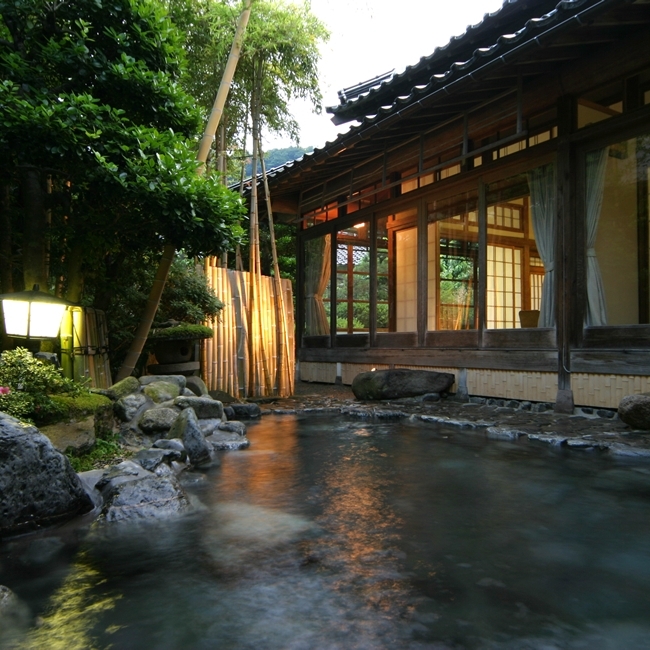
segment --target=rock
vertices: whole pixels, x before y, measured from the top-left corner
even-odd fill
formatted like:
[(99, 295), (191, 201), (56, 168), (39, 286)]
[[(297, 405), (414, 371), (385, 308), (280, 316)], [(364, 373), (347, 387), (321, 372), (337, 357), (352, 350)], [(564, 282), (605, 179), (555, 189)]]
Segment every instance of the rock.
[(160, 439), (155, 441), (152, 446), (153, 448), (166, 449), (172, 449), (186, 454), (182, 441), (178, 438), (173, 438), (171, 439)]
[(208, 418), (206, 419), (199, 419), (199, 426), (204, 436), (207, 436), (211, 434), (217, 429), (222, 422), (221, 418)]
[(233, 419), (235, 418), (235, 414), (234, 409), (230, 406), (224, 406), (224, 415), (228, 420)]
[(143, 406), (149, 402), (148, 398), (145, 394), (139, 393), (132, 393), (117, 400), (114, 405), (114, 414), (123, 422), (127, 422), (133, 419), (138, 413)]
[(430, 393), (444, 393), (453, 385), (455, 378), (453, 374), (422, 370), (404, 369), (392, 369), (367, 372), (358, 374), (354, 379), (352, 385), (352, 390), (356, 398), (360, 400), (372, 400), (395, 399), (406, 397), (413, 397)]
[(110, 388), (104, 394), (114, 401), (116, 401), (125, 396), (131, 393), (140, 392), (140, 383), (136, 377), (127, 377), (126, 378), (116, 383)]
[(186, 377), (182, 375), (149, 375), (140, 377), (139, 382), (142, 386), (150, 385), (151, 383), (166, 382), (177, 384), (180, 393), (186, 386)]
[(219, 390), (212, 390), (214, 391), (209, 391), (209, 395), (214, 399), (220, 401), (225, 404), (229, 404), (234, 402), (238, 402), (237, 398), (231, 395), (226, 392)]
[(174, 408), (154, 408), (146, 410), (141, 417), (139, 423), (140, 428), (146, 433), (150, 434), (168, 431), (172, 426), (178, 417), (179, 411)]
[(232, 417), (228, 413), (228, 419), (253, 419), (261, 416), (261, 410), (258, 404), (252, 403), (232, 403), (228, 406), (232, 411)]
[(29, 609), (26, 604), (19, 599), (14, 592), (4, 585), (0, 585), (0, 647), (5, 648), (16, 648), (21, 646), (19, 640), (29, 626), (31, 617)]
[(214, 400), (210, 397), (199, 397), (195, 396), (189, 397), (177, 397), (174, 401), (174, 405), (182, 409), (193, 408), (198, 419), (221, 418), (223, 415), (223, 404), (219, 401)]
[(19, 533), (69, 519), (92, 509), (93, 503), (66, 457), (55, 449), (50, 440), (37, 429), (5, 414), (0, 412), (0, 493), (2, 500), (0, 511), (0, 537)]
[(187, 397), (191, 397), (195, 396), (195, 393), (187, 387), (182, 390), (181, 395)]
[(436, 393), (427, 393), (422, 396), (422, 401), (425, 402), (436, 402), (440, 401), (441, 397), (439, 393), (435, 392)]
[(143, 389), (144, 394), (156, 403), (159, 403), (175, 399), (180, 395), (180, 387), (175, 383), (164, 381), (160, 381), (145, 385)]
[(162, 464), (171, 465), (171, 461), (180, 461), (182, 458), (182, 453), (174, 449), (166, 449), (155, 448), (151, 449), (143, 449), (136, 453), (133, 457), (134, 462), (138, 463), (145, 469), (149, 471), (154, 472), (158, 466)]
[(77, 422), (63, 422), (42, 426), (40, 430), (52, 443), (55, 448), (62, 453), (68, 450), (73, 450), (77, 453), (83, 453), (91, 450), (95, 443), (96, 438), (94, 417), (92, 416)]
[(186, 385), (188, 390), (192, 391), (192, 395), (193, 394), (199, 397), (209, 395), (209, 392), (206, 385), (203, 380), (199, 377), (195, 376), (191, 376), (186, 378)]
[(167, 438), (181, 438), (191, 464), (197, 466), (208, 464), (213, 460), (212, 447), (206, 440), (199, 426), (198, 419), (193, 409), (190, 407), (183, 410), (177, 418), (168, 434)]
[(97, 481), (95, 486), (97, 490), (103, 491), (109, 485), (114, 485), (142, 478), (151, 475), (149, 471), (144, 469), (141, 465), (130, 460), (126, 460), (114, 466), (103, 472), (101, 478)]
[(106, 439), (112, 435), (115, 425), (115, 418), (113, 408), (113, 404), (110, 402), (103, 406), (98, 406), (95, 411), (94, 416), (94, 431), (96, 439)]
[(486, 435), (489, 439), (502, 440), (514, 440), (527, 435), (525, 432), (507, 427), (495, 426), (491, 426), (486, 429)]
[(246, 425), (239, 421), (233, 420), (220, 423), (218, 427), (219, 430), (239, 434), (237, 435), (244, 436), (246, 433)]
[(218, 431), (207, 437), (206, 440), (215, 450), (236, 450), (246, 448), (250, 446), (250, 442), (246, 437), (232, 432)]
[(171, 474), (163, 476), (156, 476), (148, 471), (144, 477), (119, 482), (111, 481), (103, 488), (102, 493), (104, 504), (100, 518), (108, 522), (125, 521), (135, 521), (145, 519), (167, 517), (180, 514), (190, 510), (190, 502), (175, 476)]
[[(650, 394), (626, 395), (621, 401), (618, 408), (618, 416), (627, 425), (635, 429), (646, 430), (650, 430)], [(600, 411), (598, 411), (597, 415), (600, 415)]]

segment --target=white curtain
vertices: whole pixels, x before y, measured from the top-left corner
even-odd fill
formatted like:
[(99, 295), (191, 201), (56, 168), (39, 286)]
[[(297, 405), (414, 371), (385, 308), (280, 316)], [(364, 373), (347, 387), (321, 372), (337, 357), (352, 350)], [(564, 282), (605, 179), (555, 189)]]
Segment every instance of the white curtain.
[(542, 289), (538, 327), (555, 327), (554, 268), (556, 221), (556, 172), (554, 163), (536, 168), (528, 173), (532, 222), (537, 249), (544, 265), (544, 277)]
[(331, 260), (330, 256), (331, 246), (331, 234), (326, 236), (307, 241), (305, 245), (305, 294), (305, 334), (309, 336), (330, 335), (329, 319), (322, 299), (330, 281)]
[(600, 270), (595, 250), (595, 245), (603, 198), (609, 147), (603, 149), (590, 152), (586, 155), (586, 195), (585, 199), (586, 215), (587, 281), (587, 308), (585, 316), (585, 326), (591, 326), (607, 325), (606, 299)]

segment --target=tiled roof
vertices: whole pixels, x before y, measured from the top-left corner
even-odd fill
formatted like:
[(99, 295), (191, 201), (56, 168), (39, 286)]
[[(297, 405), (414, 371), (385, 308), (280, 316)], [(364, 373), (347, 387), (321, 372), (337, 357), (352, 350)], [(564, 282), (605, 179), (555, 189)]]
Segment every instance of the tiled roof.
[[(350, 98), (337, 108), (356, 106), (369, 107), (368, 97), (376, 96), (387, 102), (369, 114), (361, 114), (355, 125), (332, 141), (294, 161), (290, 161), (267, 172), (270, 179), (293, 175), (299, 171), (310, 167), (318, 161), (337, 154), (389, 125), (408, 111), (433, 104), (437, 99), (450, 96), (467, 83), (476, 84), (487, 70), (494, 66), (507, 65), (526, 52), (543, 47), (557, 30), (578, 27), (594, 15), (613, 6), (623, 4), (620, 0), (562, 0), (547, 11), (541, 12), (550, 4), (545, 0), (506, 0), (502, 8), (493, 14), (487, 14), (482, 22), (468, 29), (463, 35), (452, 39), (447, 45), (436, 49), (433, 54), (398, 75), (382, 80), (383, 76), (377, 77), (379, 84)], [(465, 59), (455, 61), (445, 69), (426, 77), (427, 71), (434, 68), (451, 53), (455, 60), (462, 51), (470, 55)], [(519, 24), (517, 29), (494, 36), (495, 26), (506, 24), (511, 25)], [(493, 34), (493, 42), (471, 49), (477, 40), (484, 41), (488, 34)], [(411, 84), (403, 94), (400, 89), (405, 81)]]

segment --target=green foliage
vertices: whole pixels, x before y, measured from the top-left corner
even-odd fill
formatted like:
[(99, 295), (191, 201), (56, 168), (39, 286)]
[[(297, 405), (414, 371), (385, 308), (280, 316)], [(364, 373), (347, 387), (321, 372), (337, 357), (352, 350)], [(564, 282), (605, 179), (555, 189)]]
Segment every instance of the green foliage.
[(117, 435), (113, 435), (110, 439), (97, 439), (92, 450), (86, 453), (80, 454), (65, 452), (68, 458), (74, 471), (78, 473), (95, 469), (99, 469), (119, 463), (129, 455), (121, 445), (118, 440)]
[[(158, 257), (151, 255), (145, 255), (138, 259), (129, 257), (120, 261), (114, 276), (98, 278), (92, 289), (93, 303), (104, 300), (109, 334), (111, 368), (119, 367), (132, 340), (153, 283)], [(154, 323), (154, 329), (169, 320), (197, 324), (217, 317), (223, 305), (208, 284), (202, 272), (196, 270), (194, 262), (183, 255), (178, 255), (173, 262)], [(87, 290), (91, 289), (90, 283), (95, 283), (95, 279), (90, 277)]]
[[(47, 227), (53, 278), (64, 277), (63, 288), (83, 286), (81, 280), (109, 275), (110, 265), (160, 250), (165, 242), (194, 254), (217, 254), (234, 246), (244, 232), (237, 224), (244, 213), (241, 199), (208, 176), (197, 176), (196, 139), (202, 120), (195, 101), (180, 86), (184, 57), (182, 37), (167, 16), (163, 4), (156, 0), (114, 0), (108, 5), (97, 0), (52, 3), (44, 0), (0, 1), (0, 181), (10, 188), (14, 250), (19, 261), (23, 242), (31, 240)], [(43, 219), (40, 228), (29, 226), (24, 218), (26, 195), (18, 190), (26, 171), (38, 169), (42, 194), (29, 198), (46, 203), (51, 215), (51, 227)], [(51, 175), (54, 191), (48, 199), (44, 193), (46, 173)]]
[(70, 379), (64, 377), (59, 369), (35, 359), (29, 351), (21, 347), (3, 352), (0, 356), (0, 385), (9, 387), (12, 391), (7, 395), (0, 395), (0, 410), (20, 419), (43, 423), (60, 418), (65, 414), (62, 406), (53, 400), (51, 395), (64, 393), (73, 396), (80, 396), (88, 392), (86, 388)]
[(189, 323), (197, 323), (217, 317), (224, 305), (208, 284), (202, 269), (197, 269), (191, 260), (184, 256), (178, 256), (173, 263), (163, 294), (162, 300), (156, 318), (157, 323), (173, 320)]
[(214, 332), (210, 327), (194, 324), (182, 324), (177, 326), (154, 329), (150, 333), (148, 339), (150, 341), (194, 340), (213, 337)]

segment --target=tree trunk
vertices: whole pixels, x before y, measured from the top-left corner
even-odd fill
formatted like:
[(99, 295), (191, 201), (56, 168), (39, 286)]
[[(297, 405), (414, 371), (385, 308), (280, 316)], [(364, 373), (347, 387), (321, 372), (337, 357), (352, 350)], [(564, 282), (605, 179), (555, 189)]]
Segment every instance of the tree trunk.
[(23, 170), (21, 178), (21, 188), (24, 222), (23, 261), (23, 274), (25, 290), (30, 290), (37, 283), (44, 292), (48, 290), (47, 263), (46, 257), (47, 253), (47, 225), (44, 196), (44, 188), (39, 170), (31, 167)]
[(132, 343), (124, 361), (117, 375), (117, 382), (131, 375), (142, 352), (158, 307), (168, 274), (175, 255), (175, 247), (167, 244), (164, 249), (147, 303)]
[(75, 303), (79, 303), (81, 299), (83, 291), (83, 277), (82, 273), (83, 251), (83, 245), (77, 242), (66, 255), (65, 261), (66, 265), (66, 276), (67, 280), (66, 289), (66, 299)]

